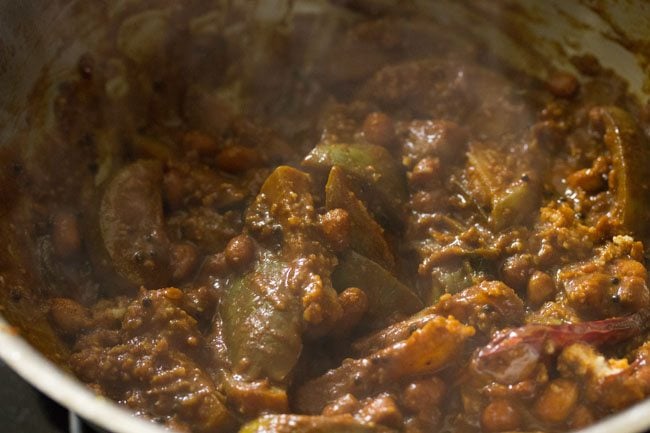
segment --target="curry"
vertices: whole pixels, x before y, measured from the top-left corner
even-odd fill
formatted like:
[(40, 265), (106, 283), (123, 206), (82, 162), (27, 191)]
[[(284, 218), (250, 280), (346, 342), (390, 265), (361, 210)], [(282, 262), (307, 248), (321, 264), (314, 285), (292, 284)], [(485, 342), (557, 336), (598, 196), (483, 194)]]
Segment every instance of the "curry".
[[(31, 211), (29, 244), (45, 316), (67, 349), (65, 364), (94, 391), (178, 432), (309, 433), (564, 431), (585, 427), (650, 395), (649, 291), (646, 265), (650, 202), (647, 108), (630, 95), (624, 82), (587, 55), (573, 59), (577, 74), (558, 70), (544, 82), (507, 67), (480, 44), (452, 37), (446, 28), (422, 20), (369, 14), (350, 21), (315, 62), (304, 63), (300, 33), (277, 34), (263, 67), (246, 74), (225, 33), (207, 41), (188, 38), (163, 42), (165, 56), (136, 58), (129, 39), (118, 32), (113, 53), (88, 53), (80, 58), (78, 72), (58, 83), (50, 148), (41, 155), (15, 155), (2, 192), (7, 207), (20, 195)], [(235, 77), (247, 102), (238, 106), (227, 95)]]

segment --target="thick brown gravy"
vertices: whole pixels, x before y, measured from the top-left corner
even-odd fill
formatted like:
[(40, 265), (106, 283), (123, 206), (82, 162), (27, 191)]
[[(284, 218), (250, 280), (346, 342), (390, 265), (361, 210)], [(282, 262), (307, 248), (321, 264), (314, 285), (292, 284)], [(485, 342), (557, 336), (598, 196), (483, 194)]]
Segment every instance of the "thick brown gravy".
[[(99, 393), (180, 432), (312, 432), (563, 431), (583, 427), (645, 398), (650, 392), (647, 320), (650, 306), (645, 254), (650, 193), (645, 171), (650, 159), (643, 112), (620, 78), (587, 56), (574, 61), (582, 76), (557, 70), (545, 83), (511, 71), (474, 44), (449, 35), (449, 29), (416, 19), (371, 16), (351, 21), (318, 56), (308, 49), (308, 31), (298, 28), (278, 30), (263, 48), (255, 68), (248, 68), (226, 33), (194, 34), (190, 25), (179, 26), (177, 38), (159, 41), (143, 51), (131, 43), (143, 26), (159, 24), (145, 13), (127, 17), (106, 50), (81, 56), (76, 75), (61, 80), (52, 108), (55, 124), (44, 143), (28, 154), (19, 145), (3, 149), (0, 187), (8, 248), (2, 259), (3, 313), (35, 343)], [(238, 104), (232, 104), (233, 82), (238, 82)]]

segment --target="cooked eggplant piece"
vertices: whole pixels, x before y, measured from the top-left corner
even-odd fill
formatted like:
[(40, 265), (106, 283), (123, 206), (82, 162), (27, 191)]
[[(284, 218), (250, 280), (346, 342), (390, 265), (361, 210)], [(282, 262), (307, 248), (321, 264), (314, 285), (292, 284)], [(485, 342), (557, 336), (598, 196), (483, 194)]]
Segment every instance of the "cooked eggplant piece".
[(492, 145), (473, 143), (467, 155), (468, 159), (467, 173), (470, 185), (469, 189), (477, 203), (489, 210), (489, 219), (492, 226), (496, 230), (501, 230), (509, 226), (526, 223), (533, 217), (541, 198), (541, 182), (532, 166), (520, 155), (510, 155)]
[(363, 202), (359, 200), (349, 186), (345, 173), (340, 167), (334, 166), (330, 172), (325, 191), (327, 208), (331, 210), (337, 208), (344, 209), (350, 217), (350, 247), (358, 253), (367, 257), (389, 270), (393, 270), (395, 266), (395, 260), (386, 241), (383, 228), (379, 225), (368, 211)]
[(438, 300), (443, 294), (448, 293), (453, 294), (458, 293), (471, 286), (474, 282), (475, 272), (468, 260), (462, 260), (457, 263), (453, 263), (446, 266), (434, 267), (431, 270), (431, 287), (427, 301), (428, 304), (432, 304)]
[(650, 167), (650, 144), (630, 114), (620, 108), (614, 106), (594, 107), (589, 114), (594, 125), (603, 131), (603, 140), (611, 155), (613, 167), (615, 171), (615, 210), (618, 214), (625, 228), (647, 240), (650, 233), (650, 183), (647, 179), (648, 167)]
[(366, 293), (368, 300), (368, 308), (367, 315), (369, 322), (375, 325), (384, 323), (392, 316), (398, 313), (411, 314), (423, 307), (421, 300), (406, 286), (389, 272), (373, 261), (353, 251), (349, 251), (342, 259), (332, 276), (335, 286), (342, 290), (348, 287), (358, 287)]
[(384, 147), (364, 143), (340, 144), (319, 144), (303, 159), (303, 166), (326, 174), (333, 166), (338, 166), (346, 173), (352, 176), (359, 181), (356, 192), (380, 214), (386, 217), (392, 222), (399, 223), (404, 211), (403, 207), (407, 200), (407, 191), (405, 177), (401, 167)]
[(262, 252), (252, 270), (241, 277), (234, 278), (224, 290), (220, 311), (223, 322), (223, 330), (234, 372), (251, 381), (267, 377), (276, 382), (284, 381), (295, 365), (302, 350), (301, 327), (302, 312), (300, 298), (293, 293), (286, 280), (290, 270), (288, 264), (269, 252)]
[(246, 217), (246, 226), (254, 237), (276, 249), (278, 240), (281, 260), (291, 264), (292, 270), (287, 277), (296, 294), (302, 301), (305, 332), (311, 335), (322, 335), (331, 329), (342, 314), (337, 295), (330, 281), (330, 275), (336, 263), (336, 258), (322, 245), (316, 212), (311, 194), (311, 181), (309, 175), (292, 167), (280, 166), (267, 178), (253, 204), (249, 207)]
[(93, 265), (111, 269), (133, 287), (144, 286), (148, 288), (160, 288), (167, 284), (171, 275), (171, 269), (169, 265), (169, 253), (170, 243), (165, 230), (161, 192), (162, 174), (162, 166), (160, 162), (151, 160), (139, 160), (118, 171), (110, 181), (101, 199), (98, 221), (102, 245), (92, 245), (96, 251), (106, 251), (106, 255), (99, 254)]
[(246, 223), (248, 230), (263, 240), (281, 234), (280, 246), (285, 256), (291, 257), (301, 253), (300, 249), (305, 241), (314, 237), (314, 229), (317, 219), (311, 194), (311, 181), (308, 174), (288, 166), (280, 166), (273, 171), (264, 182), (257, 197), (248, 210), (246, 216)]

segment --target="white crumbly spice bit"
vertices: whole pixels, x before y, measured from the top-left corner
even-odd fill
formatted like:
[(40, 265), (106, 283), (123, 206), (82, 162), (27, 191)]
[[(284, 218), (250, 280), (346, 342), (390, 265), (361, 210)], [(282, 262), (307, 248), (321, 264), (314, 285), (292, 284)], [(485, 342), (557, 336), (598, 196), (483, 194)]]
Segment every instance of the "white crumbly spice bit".
[(617, 245), (623, 245), (628, 244), (633, 242), (634, 240), (631, 236), (627, 235), (617, 235), (613, 237), (613, 243)]

